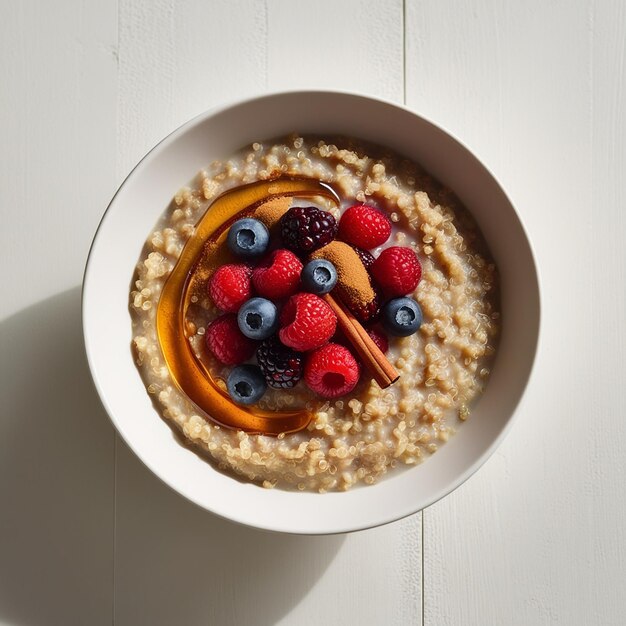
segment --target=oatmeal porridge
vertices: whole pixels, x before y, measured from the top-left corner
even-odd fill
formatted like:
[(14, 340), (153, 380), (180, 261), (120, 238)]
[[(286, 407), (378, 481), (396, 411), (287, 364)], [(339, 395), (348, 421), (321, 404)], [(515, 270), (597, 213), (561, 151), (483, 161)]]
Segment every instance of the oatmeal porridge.
[(137, 267), (130, 298), (134, 357), (148, 391), (162, 416), (192, 445), (219, 468), (263, 486), (322, 492), (344, 490), (358, 484), (373, 484), (391, 469), (420, 463), (437, 450), (469, 416), (488, 379), (499, 328), (497, 273), (478, 229), (456, 197), (416, 165), (384, 149), (341, 138), (326, 139), (291, 136), (283, 140), (254, 144), (228, 160), (211, 163), (190, 186), (180, 190), (148, 239)]

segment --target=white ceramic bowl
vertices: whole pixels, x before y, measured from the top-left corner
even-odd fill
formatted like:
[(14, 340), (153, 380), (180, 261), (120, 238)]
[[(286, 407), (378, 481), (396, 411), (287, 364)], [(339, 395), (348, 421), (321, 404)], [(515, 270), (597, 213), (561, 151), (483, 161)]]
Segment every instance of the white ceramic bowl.
[[(95, 384), (106, 409), (118, 432), (143, 462), (168, 485), (193, 502), (217, 515), (248, 525), (270, 530), (306, 534), (338, 533), (367, 528), (393, 521), (422, 509), (455, 489), (484, 463), (504, 437), (529, 378), (537, 346), (539, 330), (539, 285), (531, 248), (517, 213), (494, 177), (467, 148), (441, 128), (401, 106), (363, 96), (336, 92), (291, 92), (264, 96), (205, 113), (185, 124), (162, 141), (132, 171), (111, 202), (99, 226), (88, 258), (83, 287), (83, 323), (87, 356)], [(394, 473), (374, 486), (362, 487), (343, 493), (316, 494), (264, 489), (223, 475), (177, 441), (168, 425), (157, 414), (133, 362), (130, 346), (129, 284), (145, 239), (177, 190), (213, 159), (226, 158), (246, 144), (294, 132), (327, 134), (340, 133), (385, 145), (418, 162), (457, 193), (479, 223), (498, 266), (501, 278), (503, 330), (491, 381), (471, 417), (439, 451), (421, 465)]]

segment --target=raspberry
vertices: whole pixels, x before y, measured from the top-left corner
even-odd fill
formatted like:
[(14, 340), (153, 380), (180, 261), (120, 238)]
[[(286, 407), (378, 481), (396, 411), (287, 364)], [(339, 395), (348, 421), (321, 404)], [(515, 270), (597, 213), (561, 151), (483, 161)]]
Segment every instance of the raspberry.
[(335, 332), (337, 323), (336, 315), (328, 304), (318, 296), (310, 293), (298, 293), (290, 298), (282, 310), (280, 319), (281, 325), (279, 336), (282, 343), (287, 346), (299, 351), (312, 350), (321, 346), (327, 342)]
[(372, 266), (375, 261), (375, 259), (372, 254), (368, 251), (361, 248), (354, 246), (350, 246), (354, 249), (365, 268), (369, 272)]
[(252, 271), (249, 266), (242, 264), (227, 264), (218, 268), (209, 280), (208, 289), (209, 294), (216, 306), (223, 311), (229, 313), (233, 313), (237, 311), (244, 302), (250, 298), (251, 294), (251, 275)]
[(365, 205), (356, 205), (347, 209), (341, 217), (338, 230), (340, 239), (355, 246), (365, 249), (370, 249), (381, 245), (386, 242), (391, 233), (391, 221), (381, 210)]
[(421, 265), (416, 254), (411, 248), (394, 246), (383, 250), (372, 267), (372, 275), (389, 297), (402, 296), (413, 292), (421, 279)]
[(387, 352), (389, 348), (389, 344), (387, 336), (381, 331), (375, 328), (367, 329), (366, 332), (377, 346), (383, 353)]
[(303, 355), (280, 343), (276, 335), (262, 342), (257, 350), (256, 357), (267, 383), (270, 387), (282, 389), (292, 388), (302, 378), (303, 370)]
[(325, 398), (333, 398), (344, 395), (353, 390), (359, 380), (360, 368), (352, 353), (345, 347), (334, 343), (329, 343), (313, 352), (307, 359), (304, 372), (304, 379), (309, 388)]
[(237, 365), (249, 359), (254, 353), (257, 343), (243, 335), (240, 330), (238, 325), (236, 316), (233, 314), (226, 314), (216, 319), (207, 327), (205, 337), (207, 347), (222, 364), (229, 365)]
[(281, 236), (285, 247), (299, 254), (307, 254), (329, 243), (337, 236), (337, 224), (333, 216), (328, 212), (316, 207), (292, 207), (282, 217), (280, 221)]
[(280, 249), (273, 252), (270, 257), (265, 259), (252, 273), (252, 282), (256, 290), (260, 295), (272, 300), (289, 297), (294, 294), (298, 288), (303, 264), (293, 252), (284, 249)]

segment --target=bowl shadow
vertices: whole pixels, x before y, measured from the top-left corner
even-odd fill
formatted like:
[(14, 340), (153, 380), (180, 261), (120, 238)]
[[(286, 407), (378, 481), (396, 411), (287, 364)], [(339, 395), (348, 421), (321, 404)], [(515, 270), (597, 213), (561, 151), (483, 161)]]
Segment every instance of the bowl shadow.
[(23, 310), (0, 323), (0, 396), (3, 400), (0, 439), (0, 620), (22, 626), (88, 624), (222, 624), (252, 623), (259, 626), (274, 624), (299, 604), (330, 565), (344, 542), (345, 536), (314, 537), (273, 534), (241, 526), (216, 517), (184, 499), (156, 478), (116, 435), (94, 389), (84, 354), (80, 313), (80, 289), (76, 287)]
[(93, 389), (83, 350), (80, 319), (80, 291), (76, 288), (24, 309), (0, 323), (0, 395), (3, 401), (0, 436), (0, 621), (22, 626), (90, 623), (98, 625), (112, 623), (112, 604), (114, 480), (114, 431)]

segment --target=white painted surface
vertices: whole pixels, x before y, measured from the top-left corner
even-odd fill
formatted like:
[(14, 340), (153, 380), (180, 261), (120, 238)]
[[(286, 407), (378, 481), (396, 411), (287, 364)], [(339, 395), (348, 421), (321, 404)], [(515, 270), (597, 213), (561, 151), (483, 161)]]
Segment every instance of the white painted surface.
[[(444, 3), (433, 0), (295, 3), (281, 0), (85, 2), (64, 0), (54, 3), (2, 2), (0, 74), (0, 199), (4, 297), (0, 298), (1, 417), (0, 426), (0, 623), (16, 626), (43, 624), (336, 624), (623, 624), (626, 613), (623, 579), (626, 543), (623, 520), (626, 513), (626, 431), (620, 409), (624, 372), (625, 203), (626, 13), (621, 0)], [(524, 217), (542, 269), (545, 307), (543, 344), (536, 373), (519, 420), (504, 446), (473, 479), (421, 516), (348, 537), (287, 538), (250, 531), (214, 519), (165, 488), (115, 438), (88, 383), (80, 345), (77, 287), (92, 232), (116, 185), (141, 155), (169, 130), (209, 106), (261, 90), (290, 87), (342, 87), (402, 101), (406, 79), (407, 104), (441, 122), (469, 144), (502, 181)]]
[[(622, 2), (472, 2), (450, 8), (435, 0), (409, 4), (407, 72), (409, 104), (435, 116), (467, 140), (501, 180), (523, 216), (534, 244), (543, 281), (543, 338), (537, 368), (520, 418), (505, 444), (474, 478), (452, 495), (424, 512), (424, 624), (625, 624), (626, 602), (623, 592), (626, 531), (620, 521), (626, 512), (625, 455), (626, 433), (618, 393), (624, 382), (624, 273), (626, 257), (621, 242), (626, 232), (622, 208), (626, 199), (623, 171), (625, 163), (624, 92), (626, 16)], [(440, 37), (423, 35), (425, 23)]]

